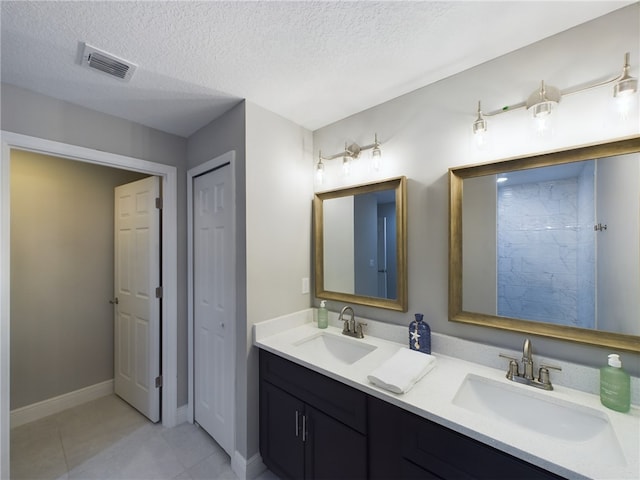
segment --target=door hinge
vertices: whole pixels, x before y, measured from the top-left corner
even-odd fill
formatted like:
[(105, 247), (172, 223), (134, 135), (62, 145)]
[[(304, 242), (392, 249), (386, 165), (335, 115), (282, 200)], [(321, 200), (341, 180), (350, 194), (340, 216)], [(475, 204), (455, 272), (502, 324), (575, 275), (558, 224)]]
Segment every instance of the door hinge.
[(163, 208), (163, 204), (162, 199), (161, 197), (157, 197), (155, 200), (155, 206), (157, 209), (161, 209)]
[(160, 287), (156, 287), (155, 292), (155, 294), (156, 298), (160, 299), (163, 298), (163, 289), (160, 285)]
[(155, 387), (158, 388), (162, 387), (162, 376), (157, 376), (155, 379)]

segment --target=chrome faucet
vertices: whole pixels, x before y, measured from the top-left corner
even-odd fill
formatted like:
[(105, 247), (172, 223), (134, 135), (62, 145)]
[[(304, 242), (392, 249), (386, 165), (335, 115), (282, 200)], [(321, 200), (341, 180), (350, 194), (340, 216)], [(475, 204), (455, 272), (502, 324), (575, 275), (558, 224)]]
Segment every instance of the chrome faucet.
[[(359, 322), (356, 324), (354, 311), (352, 307), (348, 306), (344, 306), (341, 311), (339, 315), (339, 321), (343, 321), (343, 329), (342, 334), (350, 336), (357, 338), (364, 338), (363, 330), (363, 326), (366, 326), (368, 324)], [(351, 316), (349, 320), (344, 320), (344, 315), (348, 310)]]
[(522, 362), (524, 370), (523, 377), (528, 380), (533, 380), (533, 368), (532, 351), (530, 339), (526, 338), (523, 345), (523, 351)]
[(510, 360), (507, 373), (506, 378), (512, 381), (523, 384), (546, 390), (553, 390), (549, 375), (549, 369), (561, 370), (561, 368), (556, 366), (541, 364), (539, 370), (537, 380), (533, 374), (534, 368), (531, 342), (527, 337), (524, 342), (523, 346), (522, 363), (524, 371), (520, 374), (518, 360), (510, 356), (500, 353), (499, 356)]

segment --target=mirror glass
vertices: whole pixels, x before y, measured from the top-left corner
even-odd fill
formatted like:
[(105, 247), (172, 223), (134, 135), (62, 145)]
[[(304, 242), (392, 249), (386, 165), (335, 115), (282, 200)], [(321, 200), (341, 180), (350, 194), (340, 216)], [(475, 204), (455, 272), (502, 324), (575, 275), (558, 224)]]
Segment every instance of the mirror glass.
[(485, 165), (450, 169), (451, 198), (450, 319), (628, 349), (640, 351), (640, 194), (640, 142), (635, 138), (624, 141)]
[(316, 278), (316, 297), (406, 311), (406, 248), (405, 177), (399, 178), (315, 194), (314, 204), (316, 256), (315, 266)]

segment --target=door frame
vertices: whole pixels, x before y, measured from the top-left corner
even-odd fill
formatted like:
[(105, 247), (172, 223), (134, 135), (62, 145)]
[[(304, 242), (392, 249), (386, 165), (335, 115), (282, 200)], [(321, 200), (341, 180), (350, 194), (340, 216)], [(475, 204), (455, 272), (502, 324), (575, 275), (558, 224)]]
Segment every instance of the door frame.
[[(236, 218), (237, 214), (236, 189), (236, 150), (231, 150), (202, 164), (187, 170), (187, 250), (188, 286), (187, 300), (188, 310), (188, 389), (187, 420), (190, 424), (194, 422), (194, 390), (195, 386), (194, 377), (194, 313), (193, 296), (194, 292), (193, 277), (194, 273), (193, 264), (194, 257), (193, 246), (193, 188), (194, 178), (229, 163), (231, 170), (230, 175), (233, 201), (235, 205), (231, 228), (233, 236), (237, 240), (237, 225)], [(237, 363), (236, 359), (237, 349), (237, 325), (234, 325), (235, 338), (234, 353), (234, 377), (237, 372)], [(237, 451), (235, 444), (237, 437), (237, 428), (238, 424), (236, 420), (237, 414), (234, 401), (234, 451)], [(234, 251), (232, 267), (237, 273), (237, 265), (236, 256)], [(237, 400), (237, 386), (233, 396)], [(237, 319), (237, 294), (235, 311)]]
[(162, 426), (174, 427), (178, 421), (177, 402), (177, 255), (177, 181), (178, 173), (176, 167), (149, 161), (6, 131), (0, 131), (1, 139), (0, 172), (0, 478), (9, 478), (10, 386), (10, 198), (10, 164), (11, 150), (15, 149), (62, 157), (68, 159), (155, 175), (161, 177), (163, 196), (163, 217), (161, 235), (163, 250), (161, 266), (163, 273), (162, 327), (162, 340), (161, 351), (163, 371), (162, 404)]

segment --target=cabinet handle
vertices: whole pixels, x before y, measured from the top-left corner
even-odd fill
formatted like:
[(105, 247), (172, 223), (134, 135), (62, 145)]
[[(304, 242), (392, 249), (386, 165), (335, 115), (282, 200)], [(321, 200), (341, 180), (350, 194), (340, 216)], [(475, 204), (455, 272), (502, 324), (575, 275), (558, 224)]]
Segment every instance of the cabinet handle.
[(305, 442), (306, 442), (307, 433), (306, 416), (307, 415), (303, 415), (302, 418), (302, 441)]
[(297, 438), (299, 435), (299, 413), (296, 409), (295, 414), (295, 434)]

